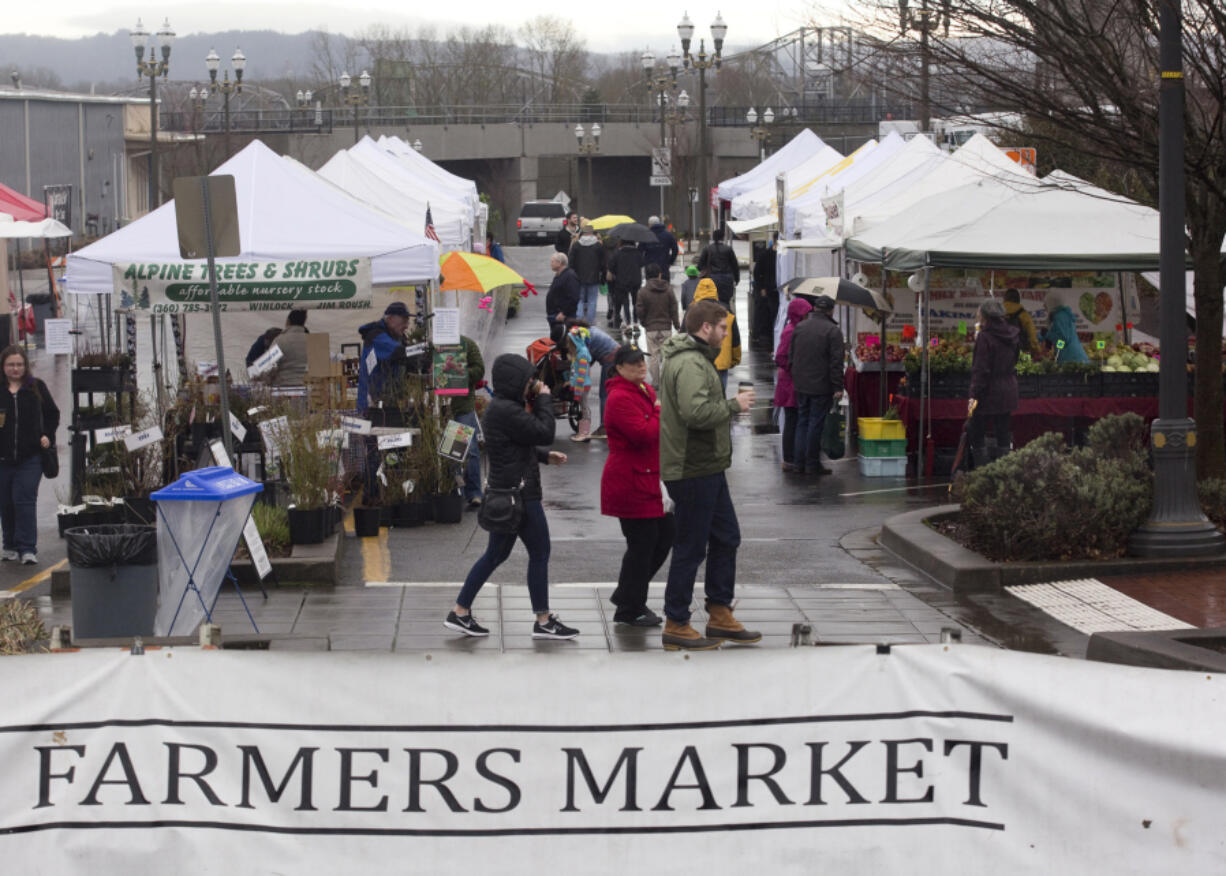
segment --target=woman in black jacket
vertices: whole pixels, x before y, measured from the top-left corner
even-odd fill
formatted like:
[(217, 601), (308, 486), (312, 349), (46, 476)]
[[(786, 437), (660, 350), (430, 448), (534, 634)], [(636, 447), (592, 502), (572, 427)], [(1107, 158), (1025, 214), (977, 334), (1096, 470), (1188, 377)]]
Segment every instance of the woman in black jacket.
[(509, 557), (517, 538), (523, 541), (529, 555), (527, 582), (535, 618), (533, 639), (573, 639), (580, 631), (564, 626), (548, 609), (548, 564), (550, 549), (548, 526), (543, 508), (539, 463), (562, 465), (568, 460), (564, 453), (543, 449), (554, 441), (556, 423), (549, 388), (535, 377), (529, 360), (516, 354), (503, 354), (494, 361), (491, 371), (494, 397), (484, 414), (485, 449), (489, 458), (488, 487), (505, 489), (520, 486), (525, 504), (520, 529), (514, 533), (490, 533), (487, 549), (468, 573), (453, 610), (444, 621), (444, 627), (469, 636), (488, 636), (489, 630), (479, 625), (471, 613), (472, 602), (493, 571)]
[(8, 391), (0, 394), (0, 521), (2, 525), (3, 543), (0, 560), (19, 560), (24, 564), (37, 564), (37, 498), (39, 483), (42, 476), (41, 451), (52, 446), (61, 415), (45, 383), (31, 375), (26, 354), (19, 346), (11, 345), (0, 352), (0, 359)]
[[(1016, 374), (1016, 364), (1019, 354), (1019, 329), (1006, 321), (1004, 308), (998, 300), (991, 299), (983, 302), (979, 310), (979, 329), (974, 344), (967, 433), (974, 467), (980, 467), (990, 461), (986, 446), (986, 426), (992, 424), (996, 443), (996, 456), (1004, 455), (1011, 447), (1011, 413), (1020, 405)], [(971, 414), (970, 404), (975, 405)]]

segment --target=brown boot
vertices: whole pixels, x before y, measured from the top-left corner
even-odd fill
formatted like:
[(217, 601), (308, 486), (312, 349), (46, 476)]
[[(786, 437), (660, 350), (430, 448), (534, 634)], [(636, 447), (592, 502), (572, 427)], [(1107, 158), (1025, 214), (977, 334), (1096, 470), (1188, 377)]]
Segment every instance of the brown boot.
[(710, 638), (704, 638), (688, 623), (680, 623), (671, 619), (667, 619), (662, 635), (663, 646), (665, 650), (673, 651), (680, 650), (710, 650), (719, 648), (721, 643)]
[(706, 602), (706, 608), (709, 618), (705, 633), (708, 639), (724, 640), (739, 644), (753, 644), (760, 641), (762, 637), (760, 632), (747, 630), (734, 616), (730, 607)]

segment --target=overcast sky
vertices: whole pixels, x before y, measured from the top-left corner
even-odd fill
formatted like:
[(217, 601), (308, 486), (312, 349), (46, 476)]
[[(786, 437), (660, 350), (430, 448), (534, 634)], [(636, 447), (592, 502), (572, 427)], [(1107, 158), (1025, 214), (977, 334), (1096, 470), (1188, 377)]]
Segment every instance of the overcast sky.
[[(241, 4), (208, 3), (168, 0), (140, 5), (119, 4), (95, 0), (56, 0), (53, 13), (30, 0), (8, 0), (0, 25), (0, 32), (77, 37), (131, 28), (139, 16), (148, 30), (155, 30), (165, 16), (178, 34), (243, 29), (273, 29), (294, 33), (323, 26), (334, 32), (353, 33), (373, 23), (415, 27), (426, 19), (404, 12), (409, 5), (400, 0), (365, 0), (347, 5), (291, 0), (265, 0)], [(719, 10), (729, 27), (728, 43), (738, 46), (755, 46), (793, 30), (808, 20), (815, 6), (836, 4), (803, 0), (757, 0), (753, 3), (720, 1), (691, 4), (650, 0), (622, 0), (566, 4), (549, 0), (468, 0), (456, 6), (468, 14), (466, 19), (435, 19), (431, 22), (441, 29), (460, 22), (475, 25), (495, 23), (513, 28), (529, 18), (542, 14), (570, 18), (587, 41), (589, 49), (601, 52), (646, 47), (664, 54), (676, 39), (676, 23), (687, 8), (696, 26), (695, 39), (709, 36), (709, 24)]]

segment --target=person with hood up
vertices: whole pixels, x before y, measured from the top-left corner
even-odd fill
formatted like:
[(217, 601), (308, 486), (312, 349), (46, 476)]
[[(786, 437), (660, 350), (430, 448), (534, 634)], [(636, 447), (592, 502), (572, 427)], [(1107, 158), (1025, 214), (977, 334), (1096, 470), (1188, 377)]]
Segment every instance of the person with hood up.
[(580, 416), (577, 433), (571, 436), (572, 441), (583, 443), (591, 441), (591, 426), (590, 393), (592, 386), (592, 356), (588, 344), (592, 334), (588, 327), (576, 324), (569, 329), (567, 335), (567, 351), (570, 362), (569, 381), (572, 391), (580, 406)]
[(493, 396), (484, 416), (485, 447), (489, 462), (488, 487), (502, 489), (520, 488), (523, 499), (523, 517), (517, 533), (490, 532), (486, 550), (469, 571), (453, 608), (444, 621), (445, 628), (473, 637), (484, 637), (490, 634), (472, 615), (471, 606), (482, 586), (499, 565), (509, 557), (517, 539), (523, 542), (529, 556), (527, 584), (535, 620), (532, 635), (533, 639), (559, 640), (576, 638), (580, 632), (565, 625), (549, 610), (548, 590), (549, 532), (543, 505), (539, 463), (565, 465), (567, 455), (546, 449), (554, 442), (555, 421), (549, 387), (534, 378), (534, 368), (526, 358), (515, 354), (503, 354), (495, 360), (491, 369)]
[(686, 278), (681, 285), (681, 310), (683, 315), (688, 310), (693, 301), (695, 292), (698, 284), (701, 278), (699, 268), (695, 265), (690, 265), (685, 268), (685, 274)]
[(782, 471), (795, 471), (795, 441), (798, 405), (796, 391), (791, 377), (789, 354), (792, 336), (796, 326), (806, 318), (812, 309), (812, 305), (803, 296), (790, 300), (787, 311), (787, 321), (782, 331), (774, 359), (777, 366), (776, 386), (772, 404), (783, 411), (782, 441)]
[(660, 404), (652, 387), (646, 384), (647, 365), (643, 351), (631, 345), (622, 345), (615, 357), (616, 376), (610, 379), (606, 418), (609, 453), (601, 477), (601, 514), (618, 518), (626, 543), (617, 586), (611, 597), (615, 623), (641, 627), (659, 626), (663, 620), (646, 606), (649, 582), (668, 557), (675, 535), (673, 515), (666, 513), (660, 483)]
[(1021, 350), (1035, 357), (1041, 353), (1041, 348), (1034, 321), (1021, 302), (1019, 290), (1010, 288), (1005, 291), (1003, 297), (1003, 305), (1006, 321), (1019, 329), (1019, 342)]
[(568, 256), (569, 264), (578, 277), (580, 285), (580, 300), (577, 314), (578, 318), (591, 322), (596, 318), (599, 300), (600, 286), (607, 272), (607, 254), (603, 243), (590, 223), (584, 223), (578, 236), (571, 245)]
[(633, 322), (632, 307), (632, 299), (643, 283), (643, 258), (637, 244), (630, 240), (622, 240), (610, 260), (608, 271), (613, 316), (612, 328), (616, 330), (622, 328), (623, 320), (627, 323)]
[(978, 317), (980, 326), (976, 336), (973, 351), (967, 434), (973, 462), (976, 467), (990, 462), (986, 446), (986, 426), (991, 422), (996, 442), (997, 457), (1011, 450), (1011, 414), (1019, 405), (1019, 395), (1015, 368), (1019, 354), (1019, 330), (1006, 322), (1004, 309), (999, 301), (990, 298), (981, 304)]
[(647, 345), (647, 353), (651, 358), (650, 371), (652, 385), (658, 385), (660, 372), (659, 349), (675, 330), (680, 332), (681, 326), (676, 297), (670, 284), (660, 276), (659, 266), (653, 263), (646, 268), (647, 283), (637, 292), (635, 310), (638, 321), (644, 328)]
[(675, 237), (661, 221), (658, 216), (651, 216), (648, 221), (648, 228), (656, 235), (656, 242), (639, 244), (643, 255), (644, 263), (654, 263), (660, 266), (661, 276), (665, 281), (669, 281), (671, 266), (675, 261), (679, 253), (679, 248)]
[(1043, 338), (1054, 346), (1057, 365), (1068, 362), (1089, 362), (1088, 357), (1076, 332), (1076, 318), (1070, 307), (1062, 302), (1058, 292), (1052, 290), (1045, 296), (1045, 307), (1051, 325)]
[[(665, 362), (658, 391), (661, 402), (660, 451), (660, 474), (675, 505), (676, 536), (666, 586), (664, 606), (666, 623), (662, 638), (665, 649), (707, 650), (726, 642), (750, 644), (760, 641), (761, 633), (748, 630), (733, 616), (737, 550), (740, 542), (740, 532), (725, 473), (731, 462), (730, 426), (734, 415), (749, 411), (755, 397), (752, 388), (739, 392), (734, 399), (725, 399), (714, 364), (728, 326), (726, 309), (713, 299), (696, 300), (686, 315), (685, 332), (671, 337), (661, 349)], [(704, 587), (708, 620), (704, 636), (690, 625), (690, 609), (697, 570), (706, 559)]]
[[(729, 369), (739, 364), (742, 358), (741, 335), (733, 314), (729, 311), (726, 318), (727, 332), (721, 336), (722, 340), (714, 364), (722, 386), (726, 389)], [(695, 292), (694, 303), (704, 300), (712, 300), (719, 303), (716, 282), (711, 278), (703, 278), (699, 283)]]
[(832, 316), (835, 305), (834, 298), (823, 295), (815, 297), (811, 313), (794, 328), (788, 351), (789, 373), (795, 388), (797, 401), (797, 423), (795, 439), (795, 471), (815, 475), (831, 474), (831, 470), (821, 464), (821, 445), (824, 422), (831, 405), (842, 397), (844, 366), (844, 345), (842, 331)]

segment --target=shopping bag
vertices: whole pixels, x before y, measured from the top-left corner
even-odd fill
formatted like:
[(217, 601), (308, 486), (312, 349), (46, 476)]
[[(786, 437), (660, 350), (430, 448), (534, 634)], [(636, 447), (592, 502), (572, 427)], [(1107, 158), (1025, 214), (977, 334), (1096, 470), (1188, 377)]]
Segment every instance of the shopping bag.
[(822, 438), (822, 448), (826, 456), (830, 459), (840, 459), (844, 456), (846, 439), (846, 422), (844, 413), (840, 405), (835, 403), (827, 414), (823, 427)]

